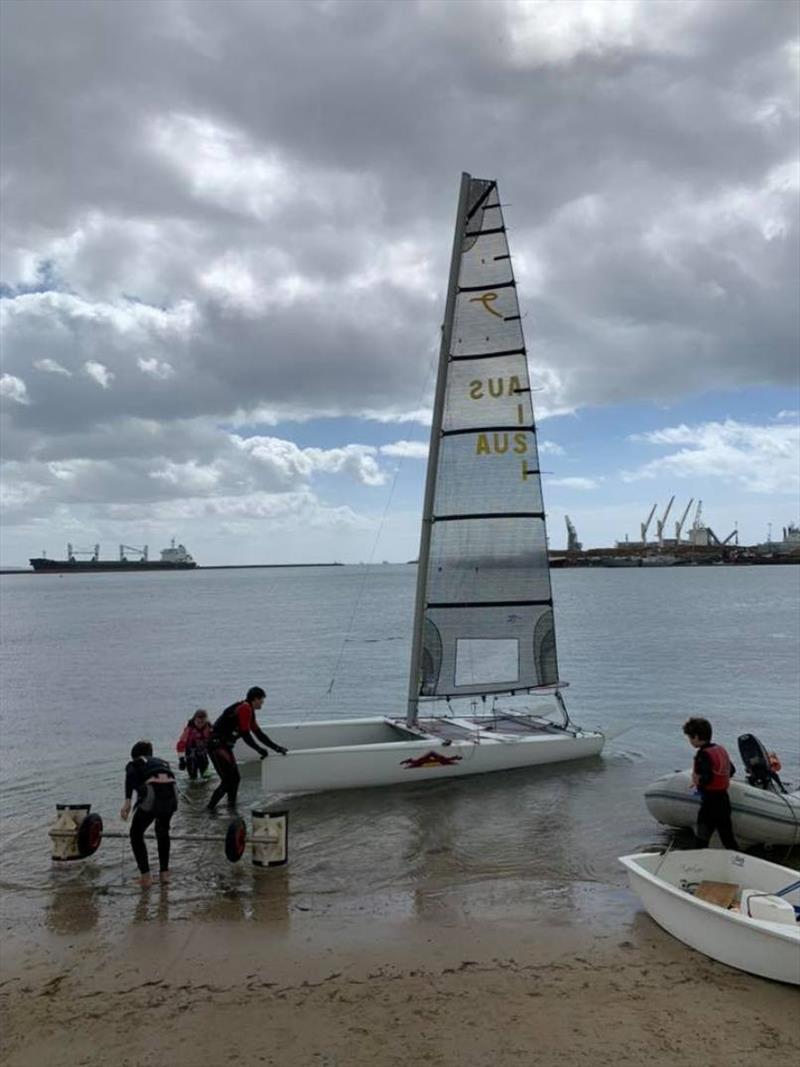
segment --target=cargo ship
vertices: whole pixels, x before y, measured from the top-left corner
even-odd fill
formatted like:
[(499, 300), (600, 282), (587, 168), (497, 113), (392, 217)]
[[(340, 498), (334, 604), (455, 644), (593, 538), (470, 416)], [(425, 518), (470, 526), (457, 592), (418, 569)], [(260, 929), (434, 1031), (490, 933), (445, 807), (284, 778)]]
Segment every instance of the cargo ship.
[[(159, 561), (148, 559), (148, 545), (138, 549), (132, 546), (119, 545), (119, 559), (100, 559), (100, 544), (94, 545), (92, 549), (79, 549), (67, 544), (67, 558), (62, 560), (51, 559), (44, 556), (30, 559), (30, 564), (36, 573), (83, 573), (92, 572), (188, 570), (197, 568), (197, 564), (183, 544), (176, 545), (173, 537), (170, 547), (161, 550)], [(136, 558), (130, 558), (129, 553), (133, 553)], [(89, 556), (82, 559), (78, 556)]]

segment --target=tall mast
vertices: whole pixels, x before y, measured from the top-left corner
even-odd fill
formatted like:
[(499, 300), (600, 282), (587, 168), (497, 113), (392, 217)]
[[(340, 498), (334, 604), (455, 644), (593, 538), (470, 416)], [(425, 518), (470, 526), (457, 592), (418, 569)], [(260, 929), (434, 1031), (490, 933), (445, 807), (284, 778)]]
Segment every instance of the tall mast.
[(406, 721), (412, 726), (417, 722), (427, 577), (433, 519), (433, 509), (448, 365), (450, 353), (462, 247), (466, 221), (471, 176), (464, 171), (461, 179), (444, 320), (442, 332), (432, 419), (421, 530), (409, 679), (409, 691)]

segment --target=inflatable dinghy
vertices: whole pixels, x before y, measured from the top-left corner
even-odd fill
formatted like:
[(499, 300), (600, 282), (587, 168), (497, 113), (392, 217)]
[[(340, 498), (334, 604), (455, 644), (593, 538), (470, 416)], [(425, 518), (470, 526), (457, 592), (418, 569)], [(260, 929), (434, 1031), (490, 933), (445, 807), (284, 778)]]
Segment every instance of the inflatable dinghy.
[[(743, 848), (759, 845), (792, 847), (800, 844), (800, 790), (791, 792), (786, 789), (775, 768), (775, 760), (751, 733), (739, 736), (738, 744), (745, 776), (740, 780), (739, 773), (731, 779), (729, 790), (732, 812), (732, 827), (738, 844)], [(644, 795), (648, 811), (662, 824), (673, 827), (695, 829), (701, 796), (693, 789), (690, 769), (663, 775), (646, 788)]]

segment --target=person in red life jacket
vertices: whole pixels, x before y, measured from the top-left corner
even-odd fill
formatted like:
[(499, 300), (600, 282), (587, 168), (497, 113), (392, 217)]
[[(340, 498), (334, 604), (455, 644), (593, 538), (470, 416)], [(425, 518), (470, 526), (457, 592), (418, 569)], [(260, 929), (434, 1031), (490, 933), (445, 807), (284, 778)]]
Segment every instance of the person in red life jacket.
[(190, 779), (195, 780), (200, 776), (205, 776), (209, 766), (208, 747), (212, 729), (208, 719), (208, 712), (199, 708), (188, 722), (181, 734), (176, 746), (179, 757), (179, 769), (187, 771)]
[(131, 749), (131, 759), (125, 769), (125, 800), (119, 813), (124, 822), (130, 814), (133, 792), (137, 795), (130, 831), (131, 846), (140, 874), (140, 885), (146, 889), (152, 884), (147, 849), (144, 838), (145, 831), (154, 821), (158, 851), (161, 883), (168, 883), (170, 876), (169, 869), (170, 847), (169, 823), (177, 807), (177, 789), (174, 775), (168, 762), (153, 755), (153, 745), (148, 741), (138, 741)]
[[(263, 705), (266, 695), (262, 687), (249, 688), (245, 701), (238, 701), (226, 708), (214, 723), (209, 743), (209, 757), (221, 781), (213, 793), (206, 808), (212, 813), (223, 796), (227, 794), (229, 807), (235, 808), (240, 778), (239, 771), (233, 749), (236, 741), (240, 738), (258, 753), (262, 759), (268, 756), (267, 748), (283, 755), (287, 755), (287, 749), (273, 742), (259, 727), (255, 714)], [(263, 749), (254, 738), (267, 747)]]
[(683, 724), (683, 732), (696, 752), (694, 758), (692, 780), (694, 787), (700, 792), (701, 800), (697, 821), (696, 833), (699, 847), (707, 847), (715, 830), (719, 833), (723, 848), (739, 850), (732, 831), (730, 798), (728, 790), (731, 777), (735, 774), (735, 768), (724, 746), (712, 742), (712, 727), (708, 720), (701, 718), (690, 718)]

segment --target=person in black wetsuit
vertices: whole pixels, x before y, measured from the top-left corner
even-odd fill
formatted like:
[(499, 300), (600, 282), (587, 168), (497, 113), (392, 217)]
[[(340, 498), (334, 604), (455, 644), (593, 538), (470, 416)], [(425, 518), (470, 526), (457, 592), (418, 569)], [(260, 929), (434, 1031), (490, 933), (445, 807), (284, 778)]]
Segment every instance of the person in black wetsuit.
[(723, 746), (712, 742), (712, 727), (708, 720), (701, 718), (690, 718), (683, 724), (683, 732), (696, 752), (694, 757), (692, 780), (694, 787), (701, 793), (701, 802), (697, 820), (696, 837), (700, 848), (708, 847), (714, 831), (718, 832), (724, 848), (738, 851), (738, 845), (733, 835), (730, 798), (728, 790), (731, 777), (735, 774), (735, 768)]
[[(233, 703), (224, 710), (213, 725), (208, 750), (210, 759), (220, 779), (220, 783), (212, 795), (207, 806), (208, 812), (213, 812), (222, 798), (227, 794), (229, 807), (235, 808), (240, 779), (240, 775), (233, 749), (236, 741), (240, 738), (258, 753), (262, 759), (268, 756), (267, 748), (285, 756), (288, 749), (273, 742), (259, 727), (254, 713), (263, 706), (266, 695), (262, 687), (249, 688), (245, 700)], [(262, 748), (256, 741), (255, 736), (266, 748)]]
[(137, 796), (130, 832), (131, 847), (140, 873), (140, 885), (144, 888), (149, 888), (152, 882), (147, 849), (144, 838), (145, 830), (154, 822), (159, 857), (160, 881), (166, 884), (169, 880), (170, 845), (169, 826), (172, 816), (177, 808), (177, 792), (175, 778), (168, 762), (153, 756), (153, 747), (149, 741), (139, 741), (131, 748), (131, 759), (125, 769), (125, 799), (120, 812), (121, 818), (126, 821), (131, 811), (131, 802), (134, 791)]

